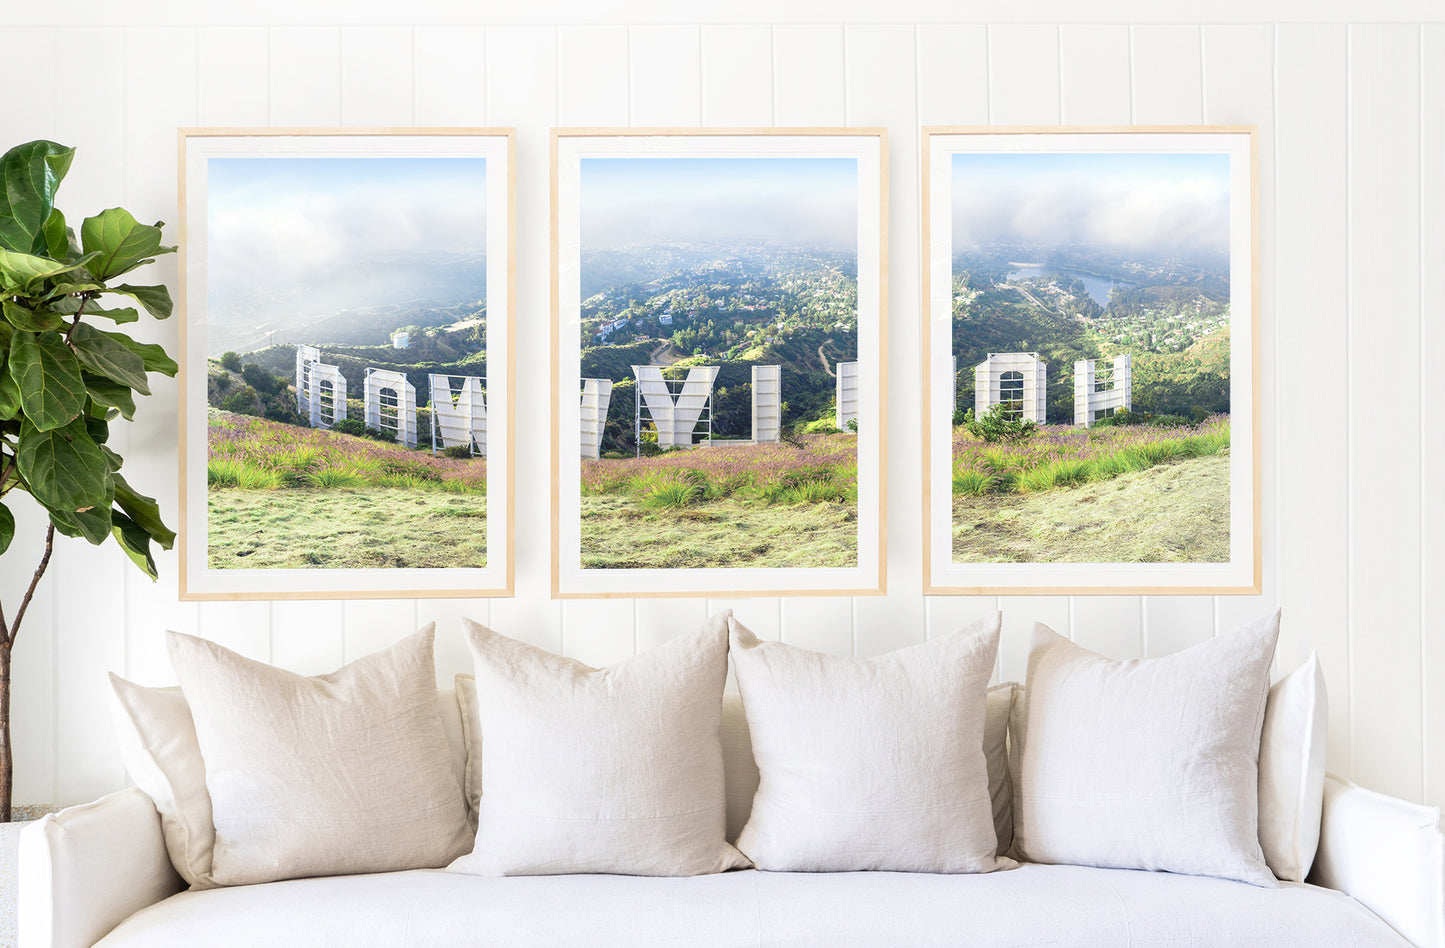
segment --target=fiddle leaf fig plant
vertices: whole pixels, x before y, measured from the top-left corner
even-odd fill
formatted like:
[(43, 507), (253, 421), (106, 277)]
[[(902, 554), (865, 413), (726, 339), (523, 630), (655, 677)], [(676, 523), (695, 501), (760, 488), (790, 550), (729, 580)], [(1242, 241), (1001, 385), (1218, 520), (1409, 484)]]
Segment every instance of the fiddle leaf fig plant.
[(42, 508), (48, 521), (35, 570), (11, 617), (0, 599), (0, 821), (10, 817), (13, 765), (9, 728), (11, 664), (16, 638), (35, 591), (50, 562), (55, 532), (100, 546), (110, 539), (153, 580), (157, 575), (151, 544), (169, 550), (176, 536), (162, 521), (157, 501), (135, 490), (121, 473), (123, 458), (108, 446), (113, 422), (135, 416), (135, 394), (150, 395), (149, 373), (175, 376), (178, 367), (159, 345), (139, 343), (124, 332), (100, 327), (138, 322), (142, 310), (158, 320), (170, 317), (173, 303), (166, 286), (141, 286), (114, 281), (176, 248), (162, 246), (161, 224), (141, 224), (126, 210), (112, 207), (82, 221), (78, 238), (55, 203), (56, 192), (71, 166), (75, 150), (46, 140), (17, 146), (0, 157), (0, 416), (0, 557), (17, 558), (15, 504), (25, 494)]

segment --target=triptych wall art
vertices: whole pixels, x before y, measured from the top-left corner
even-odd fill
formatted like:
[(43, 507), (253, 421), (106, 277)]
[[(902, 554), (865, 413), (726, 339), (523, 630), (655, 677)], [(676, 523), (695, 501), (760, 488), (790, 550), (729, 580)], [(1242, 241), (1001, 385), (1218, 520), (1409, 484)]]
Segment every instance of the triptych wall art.
[[(888, 152), (884, 129), (553, 129), (551, 146), (551, 590), (554, 597), (881, 595), (886, 578)], [(181, 132), (182, 223), (181, 596), (186, 599), (511, 595), (514, 520), (515, 132), (507, 129), (188, 129)], [(924, 560), (926, 593), (1256, 592), (1259, 582), (1256, 175), (1252, 129), (925, 128), (922, 151)]]

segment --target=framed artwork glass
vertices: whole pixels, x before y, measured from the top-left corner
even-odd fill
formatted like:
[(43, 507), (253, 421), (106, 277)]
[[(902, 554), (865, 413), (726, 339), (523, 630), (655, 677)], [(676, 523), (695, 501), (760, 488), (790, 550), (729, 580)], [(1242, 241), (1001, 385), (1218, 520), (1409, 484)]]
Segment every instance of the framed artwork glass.
[(514, 135), (512, 129), (181, 129), (182, 284), (180, 454), (180, 590), (182, 599), (424, 597), (509, 595), (512, 588), (513, 453)]
[(1258, 593), (1260, 586), (1257, 168), (1255, 129), (1238, 127), (1022, 128), (924, 128), (922, 147), (925, 589), (926, 594)]
[(553, 595), (561, 597), (748, 595), (872, 595), (884, 589), (886, 134), (882, 129), (556, 129), (552, 139), (553, 366)]

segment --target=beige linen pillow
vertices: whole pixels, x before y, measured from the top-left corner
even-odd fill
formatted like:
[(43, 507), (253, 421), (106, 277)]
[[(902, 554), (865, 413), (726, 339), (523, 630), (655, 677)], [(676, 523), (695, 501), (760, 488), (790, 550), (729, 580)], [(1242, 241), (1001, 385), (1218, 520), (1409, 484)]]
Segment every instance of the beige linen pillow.
[(171, 632), (167, 640), (172, 664), (190, 708), (205, 767), (215, 830), (212, 876), (218, 885), (247, 884), (297, 877), (348, 874), (443, 866), (467, 849), (467, 816), (438, 710), (432, 648), (434, 624), (387, 649), (361, 658), (331, 674), (308, 678), (245, 658), (206, 640)]
[(999, 642), (998, 616), (945, 637), (869, 659), (827, 655), (760, 639), (732, 620), (732, 657), (761, 778), (750, 815), (737, 846), (760, 869), (783, 871), (889, 870), (950, 873), (985, 872), (1014, 865), (996, 855), (998, 843), (984, 752), (986, 693)]
[(110, 673), (110, 679), (115, 700), (111, 709), (123, 763), (135, 785), (150, 797), (160, 815), (167, 851), (177, 871), (193, 889), (207, 889), (217, 885), (211, 875), (215, 835), (210, 797), (206, 787), (205, 767), (188, 704), (179, 687), (155, 688), (138, 685)]
[(701, 630), (599, 670), (500, 635), (470, 620), (463, 620), (475, 663), (478, 734), (470, 727), (470, 758), (480, 762), (479, 818), (474, 850), (448, 867), (454, 871), (488, 876), (581, 873), (676, 876), (712, 873), (747, 865), (739, 853), (725, 842), (725, 790), (719, 724), (727, 664), (727, 612), (709, 619)]
[(1023, 696), (1014, 791), (1014, 856), (1034, 862), (1167, 871), (1228, 878), (1263, 886), (1277, 884), (1263, 859), (1258, 836), (1258, 757), (1271, 662), (1280, 618), (1278, 613), (1164, 658), (1112, 661), (1076, 645), (1036, 623)]
[(1008, 742), (1010, 716), (1019, 687), (1016, 682), (1008, 682), (990, 687), (987, 692), (983, 750), (987, 766), (988, 784), (997, 843), (997, 855), (1005, 856), (1011, 847), (1013, 836), (1013, 817), (1012, 782), (1008, 761)]
[(1279, 879), (1302, 883), (1313, 863), (1320, 836), (1325, 776), (1328, 713), (1325, 683), (1316, 652), (1311, 654), (1304, 664), (1270, 688), (1264, 719), (1259, 758), (1259, 838), (1266, 863)]

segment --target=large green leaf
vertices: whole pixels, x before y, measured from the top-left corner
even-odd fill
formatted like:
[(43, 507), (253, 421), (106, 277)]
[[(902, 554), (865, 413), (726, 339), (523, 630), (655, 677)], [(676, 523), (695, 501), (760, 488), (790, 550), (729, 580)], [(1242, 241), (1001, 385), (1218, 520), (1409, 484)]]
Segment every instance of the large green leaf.
[(139, 343), (122, 333), (98, 331), (102, 334), (122, 344), (141, 357), (148, 372), (156, 372), (173, 378), (177, 373), (179, 367), (167, 354), (164, 348), (158, 344)]
[(15, 531), (15, 521), (13, 515), (4, 504), (0, 502), (0, 554), (4, 554), (13, 539)]
[(70, 537), (82, 537), (93, 545), (100, 545), (111, 534), (113, 510), (109, 501), (95, 506), (82, 512), (48, 511), (50, 521), (63, 534)]
[(140, 317), (136, 307), (127, 307), (107, 310), (94, 305), (88, 305), (84, 312), (84, 317), (101, 317), (109, 319), (118, 324), (124, 324), (138, 321)]
[(23, 253), (41, 253), (46, 245), (44, 227), (53, 209), (55, 192), (68, 170), (75, 150), (47, 141), (34, 141), (13, 148), (0, 157), (0, 247)]
[(29, 290), (43, 279), (59, 275), (76, 269), (76, 264), (51, 260), (45, 257), (5, 250), (0, 250), (0, 284), (14, 295), (29, 295)]
[(161, 246), (162, 233), (160, 225), (140, 225), (129, 212), (121, 208), (111, 208), (85, 220), (81, 228), (82, 247), (87, 254), (98, 253), (98, 257), (88, 265), (89, 272), (101, 279), (108, 279), (148, 262), (156, 255), (175, 250)]
[(116, 512), (112, 514), (114, 524), (113, 531), (117, 541), (129, 558), (153, 580), (158, 579), (158, 572), (150, 552), (150, 535), (142, 528), (123, 513)]
[(120, 284), (107, 290), (111, 292), (123, 294), (136, 299), (155, 319), (168, 319), (173, 313), (173, 302), (167, 287), (163, 285), (137, 286), (126, 284)]
[(82, 379), (93, 402), (103, 407), (117, 409), (126, 420), (134, 419), (135, 405), (131, 388), (127, 386), (98, 375), (82, 371)]
[(126, 385), (142, 394), (150, 394), (143, 358), (126, 346), (84, 322), (75, 325), (71, 340), (71, 345), (79, 362), (86, 368), (95, 373)]
[(67, 226), (63, 213), (57, 208), (53, 208), (43, 227), (43, 235), (45, 243), (45, 255), (57, 260), (75, 260), (81, 256), (81, 249), (73, 230)]
[(52, 332), (65, 324), (64, 315), (45, 309), (32, 309), (11, 299), (4, 299), (0, 304), (0, 309), (6, 321), (15, 328), (32, 332)]
[(59, 334), (16, 331), (11, 341), (9, 356), (9, 371), (15, 378), (21, 395), (21, 405), (29, 421), (42, 432), (55, 429), (67, 424), (84, 410), (86, 394), (78, 360)]
[(158, 503), (155, 499), (138, 493), (132, 489), (120, 474), (112, 474), (115, 485), (115, 503), (139, 526), (164, 549), (171, 549), (175, 539), (175, 533), (167, 527), (162, 520)]
[(8, 370), (0, 373), (0, 420), (10, 420), (17, 416), (21, 408), (20, 394), (17, 382), (13, 374)]
[(107, 503), (110, 496), (111, 482), (104, 455), (89, 436), (83, 419), (76, 419), (63, 427), (46, 431), (40, 430), (28, 421), (22, 421), (17, 456), (17, 466), (31, 493), (47, 508), (72, 513)]

